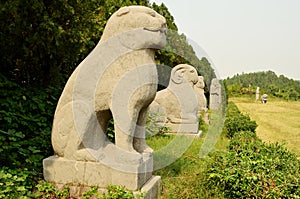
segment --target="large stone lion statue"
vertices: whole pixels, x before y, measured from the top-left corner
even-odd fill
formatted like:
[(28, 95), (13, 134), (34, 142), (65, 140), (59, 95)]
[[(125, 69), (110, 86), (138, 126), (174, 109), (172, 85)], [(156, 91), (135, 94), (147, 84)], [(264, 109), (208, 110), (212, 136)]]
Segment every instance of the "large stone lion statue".
[(142, 6), (131, 6), (121, 8), (111, 16), (107, 23), (100, 41), (91, 53), (83, 60), (70, 77), (59, 100), (55, 113), (52, 132), (52, 143), (54, 151), (57, 156), (75, 160), (90, 161), (98, 161), (101, 157), (101, 152), (106, 146), (111, 144), (108, 140), (106, 135), (108, 123), (111, 118), (114, 118), (115, 140), (115, 146), (121, 150), (136, 154), (147, 153), (151, 153), (152, 149), (147, 146), (145, 140), (145, 127), (147, 111), (149, 105), (155, 97), (157, 88), (157, 73), (154, 58), (155, 50), (165, 47), (166, 41), (166, 19), (152, 9)]

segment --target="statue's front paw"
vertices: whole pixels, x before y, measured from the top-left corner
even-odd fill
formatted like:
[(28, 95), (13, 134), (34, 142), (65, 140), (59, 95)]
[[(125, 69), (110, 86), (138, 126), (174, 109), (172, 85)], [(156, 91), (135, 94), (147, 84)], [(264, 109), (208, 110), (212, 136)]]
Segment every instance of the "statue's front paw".
[(146, 147), (145, 147), (142, 153), (153, 153), (154, 152), (153, 149), (148, 146)]

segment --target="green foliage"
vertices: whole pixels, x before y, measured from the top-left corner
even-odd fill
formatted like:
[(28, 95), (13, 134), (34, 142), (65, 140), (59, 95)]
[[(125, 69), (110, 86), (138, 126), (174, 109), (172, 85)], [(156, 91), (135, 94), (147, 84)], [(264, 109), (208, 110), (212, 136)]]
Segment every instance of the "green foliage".
[(148, 114), (147, 118), (146, 127), (146, 137), (151, 137), (155, 135), (159, 136), (163, 136), (171, 130), (168, 127), (164, 126), (161, 125), (156, 123), (157, 119), (158, 117), (159, 119), (159, 115), (153, 114)]
[(287, 100), (300, 100), (300, 82), (286, 77), (282, 75), (278, 76), (272, 71), (268, 71), (264, 72), (260, 72), (244, 74), (239, 75), (239, 73), (231, 78), (227, 78), (224, 82), (226, 82), (228, 90), (228, 95), (232, 96), (236, 96), (245, 95), (245, 94), (254, 96), (257, 87), (260, 87), (261, 90), (260, 93), (264, 93)]
[[(109, 185), (105, 188), (108, 189), (100, 195), (99, 189), (100, 188), (96, 186), (92, 187), (87, 191), (83, 193), (82, 194), (82, 198), (85, 199), (93, 198), (102, 199), (139, 199), (144, 197), (145, 195), (146, 194), (139, 191), (134, 195), (133, 191), (127, 189), (123, 186), (113, 185)], [(64, 186), (62, 190), (57, 190), (54, 186), (54, 185), (48, 182), (42, 181), (36, 186), (37, 190), (34, 194), (35, 199), (36, 198), (41, 198), (45, 199), (49, 198), (54, 199), (64, 199), (71, 198), (70, 195), (70, 190), (69, 186)]]
[(227, 108), (227, 112), (224, 124), (223, 131), (227, 137), (231, 138), (237, 133), (241, 131), (249, 131), (253, 133), (255, 133), (255, 132), (257, 125), (255, 121), (251, 121), (249, 115), (245, 115), (240, 112), (235, 104), (231, 102), (229, 102)]
[[(135, 198), (133, 193), (134, 192), (127, 189), (124, 186), (110, 185), (107, 188), (107, 194), (103, 194), (102, 198), (105, 199), (133, 199)], [(143, 194), (138, 194), (140, 195), (136, 198), (142, 198)]]
[(55, 188), (51, 183), (43, 181), (42, 181), (37, 185), (36, 186), (37, 190), (35, 193), (35, 198), (41, 198), (43, 199), (52, 198), (50, 199), (55, 198), (64, 199), (69, 198), (69, 190), (70, 190), (69, 186), (64, 186), (62, 190), (61, 191), (56, 189)]
[(1, 91), (0, 96), (0, 143), (1, 141), (0, 150), (0, 160), (2, 166), (8, 166), (11, 168), (34, 168), (41, 172), (42, 164), (42, 159), (46, 156), (53, 154), (50, 135), (51, 135), (51, 126), (57, 99), (60, 92), (57, 88), (49, 87), (50, 88), (36, 90), (31, 88), (23, 88), (1, 76), (0, 77), (0, 87)]
[(114, 120), (112, 119), (110, 119), (108, 124), (107, 131), (106, 133), (109, 140), (113, 143), (115, 143), (115, 137), (114, 124)]
[(28, 1), (16, 0), (11, 0), (7, 1), (1, 1), (0, 5), (1, 9), (0, 14), (0, 28), (1, 32), (0, 37), (1, 41), (0, 48), (2, 63), (0, 72), (19, 83), (34, 85), (42, 84), (49, 85), (51, 80), (52, 85), (60, 82), (64, 77), (60, 74), (63, 70), (65, 75), (70, 73), (74, 69), (74, 65), (84, 58), (91, 49), (96, 43), (100, 35), (97, 33), (102, 30), (101, 25), (101, 18), (97, 17), (98, 8), (101, 4), (101, 1), (69, 1), (65, 0), (59, 1), (32, 0)]
[(13, 170), (4, 167), (0, 169), (0, 198), (29, 198), (33, 196), (32, 192), (31, 194), (33, 179), (30, 177), (32, 176), (31, 172), (30, 172), (25, 169), (21, 170)]
[(299, 198), (300, 192), (300, 162), (297, 160), (296, 155), (290, 152), (282, 145), (277, 143), (273, 144), (265, 144), (251, 132), (246, 131), (235, 134), (228, 147), (229, 151), (225, 152), (216, 152), (211, 155), (211, 163), (207, 166), (205, 183), (208, 188), (214, 189), (219, 192), (223, 192), (226, 198)]
[(20, 84), (33, 85), (54, 85), (63, 84), (75, 68), (87, 55), (98, 42), (103, 31), (107, 20), (116, 10), (123, 6), (135, 4), (148, 5), (148, 0), (128, 0), (122, 1), (116, 0), (112, 1), (104, 0), (92, 0), (86, 1), (80, 0), (76, 1), (72, 0), (49, 1), (45, 0), (31, 0), (27, 1), (19, 0), (0, 1), (0, 52), (1, 62), (0, 73), (4, 74), (10, 79)]

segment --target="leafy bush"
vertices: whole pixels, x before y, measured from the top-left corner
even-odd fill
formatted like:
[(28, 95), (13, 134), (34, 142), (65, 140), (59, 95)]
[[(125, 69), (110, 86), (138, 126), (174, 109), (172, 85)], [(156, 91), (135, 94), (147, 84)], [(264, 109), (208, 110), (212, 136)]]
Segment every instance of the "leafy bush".
[(231, 138), (235, 135), (234, 134), (240, 131), (250, 131), (254, 133), (256, 133), (255, 132), (257, 125), (255, 121), (251, 121), (250, 117), (247, 115), (245, 115), (240, 112), (235, 104), (231, 102), (228, 103), (226, 118), (224, 124), (223, 132), (224, 132), (227, 137)]
[(42, 159), (47, 156), (53, 154), (51, 143), (51, 131), (52, 121), (58, 97), (60, 93), (60, 90), (56, 88), (49, 88), (43, 89), (35, 88), (23, 88), (14, 83), (9, 81), (4, 77), (0, 75), (0, 143), (0, 161), (2, 166), (6, 166), (12, 168), (22, 168), (26, 167), (30, 170), (42, 170)]
[(234, 135), (228, 148), (229, 152), (215, 152), (211, 157), (211, 161), (206, 172), (206, 186), (224, 193), (226, 198), (299, 198), (300, 194), (300, 161), (296, 159), (296, 154), (291, 153), (282, 145), (277, 143), (273, 144), (264, 144), (253, 132), (245, 131)]
[(22, 170), (14, 170), (6, 168), (2, 168), (0, 171), (0, 198), (28, 198), (34, 195), (31, 193), (33, 181), (31, 172), (25, 169), (21, 171)]

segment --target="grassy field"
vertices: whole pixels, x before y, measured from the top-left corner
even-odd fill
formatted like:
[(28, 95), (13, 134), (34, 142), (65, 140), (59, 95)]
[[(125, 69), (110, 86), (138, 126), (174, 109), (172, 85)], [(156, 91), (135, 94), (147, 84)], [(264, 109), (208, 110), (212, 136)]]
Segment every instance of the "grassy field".
[(300, 102), (290, 101), (286, 101), (270, 98), (267, 104), (262, 104), (258, 101), (248, 98), (231, 98), (228, 100), (235, 103), (238, 107), (240, 111), (249, 115), (251, 119), (256, 121), (258, 125), (257, 134), (263, 141), (268, 142), (276, 142), (285, 143), (288, 148), (293, 152), (297, 153), (298, 156), (300, 156)]

